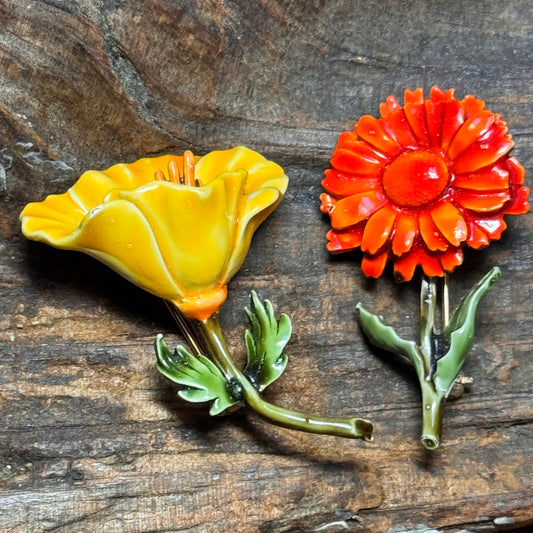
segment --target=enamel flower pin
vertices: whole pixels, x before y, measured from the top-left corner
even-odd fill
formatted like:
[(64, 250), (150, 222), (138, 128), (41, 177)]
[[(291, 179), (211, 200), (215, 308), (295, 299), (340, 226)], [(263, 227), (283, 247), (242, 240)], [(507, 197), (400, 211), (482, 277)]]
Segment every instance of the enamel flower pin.
[(44, 201), (27, 205), (21, 215), (23, 234), (28, 238), (63, 249), (80, 251), (95, 257), (138, 286), (165, 300), (188, 345), (169, 350), (161, 335), (156, 338), (157, 369), (162, 375), (181, 386), (178, 395), (188, 402), (211, 402), (210, 414), (215, 415), (246, 404), (267, 420), (283, 427), (316, 433), (371, 440), (372, 424), (365, 419), (319, 417), (282, 408), (265, 401), (260, 393), (284, 372), (288, 359), (284, 349), (291, 335), (291, 322), (286, 314), (276, 317), (272, 304), (267, 300), (263, 303), (253, 291), (246, 313), (251, 326), (245, 333), (247, 364), (242, 370), (233, 360), (218, 322), (218, 312), (227, 298), (227, 284), (240, 268), (250, 247), (254, 232), (280, 202), (288, 186), (288, 178), (280, 166), (246, 147), (237, 147), (229, 150), (216, 151), (199, 158), (188, 152), (181, 156), (167, 155), (139, 160), (131, 164), (118, 164), (104, 171), (86, 171), (65, 194), (48, 196)]
[[(500, 271), (496, 266), (466, 295), (453, 315), (449, 316), (447, 275), (463, 262), (463, 248), (468, 247), (479, 249), (499, 238), (506, 227), (504, 216), (523, 214), (528, 210), (529, 189), (523, 185), (525, 169), (509, 153), (514, 145), (506, 124), (499, 115), (486, 110), (483, 101), (472, 96), (457, 100), (452, 89), (445, 92), (435, 86), (426, 100), (422, 89), (405, 91), (403, 106), (391, 95), (380, 105), (381, 117), (362, 116), (353, 130), (341, 134), (322, 184), (327, 192), (321, 195), (321, 210), (330, 216), (332, 229), (327, 234), (329, 252), (337, 253), (359, 248), (363, 253), (362, 270), (367, 277), (381, 277), (387, 262), (392, 262), (396, 281), (411, 281), (418, 266), (422, 270), (420, 343), (403, 339), (379, 317), (357, 304), (362, 329), (373, 344), (397, 355), (414, 366), (421, 387), (423, 412), (422, 445), (428, 449), (436, 449), (440, 443), (443, 405), (453, 386), (473, 341), (475, 311), (480, 300), (500, 276)], [(442, 326), (436, 327), (437, 278), (442, 278)]]

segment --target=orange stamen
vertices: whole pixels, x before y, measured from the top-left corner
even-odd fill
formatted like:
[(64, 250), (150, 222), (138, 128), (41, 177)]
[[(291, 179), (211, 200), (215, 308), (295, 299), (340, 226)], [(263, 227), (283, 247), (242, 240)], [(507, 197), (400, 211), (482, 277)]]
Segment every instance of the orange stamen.
[(184, 173), (184, 177), (185, 185), (191, 186), (195, 186), (194, 165), (194, 154), (188, 150), (184, 152), (183, 161)]
[(157, 170), (155, 173), (154, 177), (155, 181), (168, 181), (161, 170)]
[(157, 170), (153, 178), (157, 181), (168, 181), (176, 184), (189, 186), (193, 187), (194, 186), (198, 187), (202, 185), (201, 181), (194, 176), (194, 166), (195, 162), (193, 153), (187, 149), (184, 153), (182, 160), (182, 168), (177, 160), (171, 159), (168, 164), (168, 179), (162, 170)]
[(180, 170), (178, 166), (178, 164), (175, 160), (171, 160), (168, 164), (169, 181), (170, 181), (177, 184), (182, 182), (183, 178), (182, 178)]

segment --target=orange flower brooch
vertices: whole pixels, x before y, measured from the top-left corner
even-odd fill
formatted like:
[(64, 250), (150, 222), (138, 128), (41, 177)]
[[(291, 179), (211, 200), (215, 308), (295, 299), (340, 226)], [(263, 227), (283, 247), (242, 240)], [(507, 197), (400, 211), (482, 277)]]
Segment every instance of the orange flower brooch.
[[(506, 226), (503, 216), (522, 214), (528, 210), (528, 188), (523, 186), (524, 168), (509, 153), (514, 145), (505, 123), (499, 115), (486, 110), (483, 101), (472, 96), (457, 100), (452, 89), (445, 92), (435, 86), (426, 100), (422, 89), (406, 90), (403, 106), (391, 95), (380, 105), (381, 119), (366, 115), (360, 118), (353, 131), (341, 133), (322, 185), (327, 192), (321, 195), (321, 210), (330, 216), (332, 229), (327, 234), (329, 252), (337, 253), (360, 248), (363, 253), (362, 268), (365, 275), (376, 278), (382, 275), (388, 261), (392, 261), (396, 281), (411, 281), (418, 265), (423, 272), (421, 302), (421, 344), (402, 339), (378, 317), (358, 306), (362, 328), (373, 343), (403, 357), (414, 365), (421, 385), (424, 417), (422, 444), (429, 449), (439, 447), (443, 401), (449, 394), (472, 342), (474, 316), (478, 302), (500, 275), (499, 269), (493, 268), (466, 296), (453, 316), (449, 318), (446, 275), (463, 262), (463, 247), (468, 246), (477, 249), (487, 246), (491, 240), (499, 239)], [(444, 277), (443, 294), (442, 332), (438, 333), (435, 323), (436, 277)]]

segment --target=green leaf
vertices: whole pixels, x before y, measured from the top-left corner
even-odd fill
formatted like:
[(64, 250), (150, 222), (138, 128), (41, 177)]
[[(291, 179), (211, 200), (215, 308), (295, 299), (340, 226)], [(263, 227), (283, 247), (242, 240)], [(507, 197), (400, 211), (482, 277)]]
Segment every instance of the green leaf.
[(228, 390), (228, 383), (222, 373), (214, 363), (203, 355), (195, 356), (187, 351), (184, 346), (177, 346), (173, 354), (164, 341), (162, 335), (158, 335), (155, 342), (155, 346), (157, 357), (156, 368), (158, 372), (173, 382), (186, 387), (177, 393), (180, 397), (190, 402), (201, 402), (214, 401), (209, 411), (211, 415), (216, 415), (239, 402), (239, 398), (235, 398)]
[(407, 358), (414, 366), (419, 378), (423, 378), (425, 374), (424, 360), (415, 342), (406, 340), (400, 337), (394, 329), (390, 326), (385, 325), (380, 317), (366, 310), (362, 304), (358, 303), (356, 307), (359, 313), (359, 322), (365, 334), (371, 343), (378, 347)]
[(499, 267), (494, 267), (475, 285), (463, 299), (443, 333), (450, 339), (450, 347), (446, 354), (438, 360), (433, 380), (437, 389), (448, 395), (470, 349), (473, 343), (475, 316), (479, 302), (501, 275)]
[(281, 376), (288, 362), (288, 356), (284, 353), (284, 349), (290, 338), (292, 331), (291, 321), (286, 314), (281, 314), (277, 321), (271, 302), (266, 299), (263, 305), (256, 293), (252, 291), (250, 301), (250, 308), (245, 309), (251, 326), (245, 333), (245, 340), (247, 352), (247, 364), (244, 373), (249, 380), (254, 384), (259, 391), (263, 390)]

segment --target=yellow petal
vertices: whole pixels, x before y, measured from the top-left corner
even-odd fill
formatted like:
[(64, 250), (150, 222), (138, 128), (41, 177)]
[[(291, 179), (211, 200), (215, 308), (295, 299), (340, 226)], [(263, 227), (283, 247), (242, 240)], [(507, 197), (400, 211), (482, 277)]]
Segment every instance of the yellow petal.
[[(23, 234), (29, 238), (34, 238), (29, 235), (28, 222), (24, 222), (24, 217), (33, 217), (63, 222), (68, 225), (79, 225), (90, 210), (102, 203), (105, 197), (112, 188), (133, 189), (153, 181), (156, 170), (166, 171), (169, 162), (173, 160), (183, 167), (183, 157), (179, 156), (166, 155), (158, 157), (141, 159), (131, 164), (117, 164), (102, 172), (93, 170), (86, 171), (68, 191), (59, 195), (50, 195), (42, 202), (28, 204), (20, 215), (23, 220)], [(73, 229), (65, 226), (65, 235)], [(35, 221), (31, 225), (34, 231)]]
[(246, 170), (248, 173), (248, 178), (245, 191), (248, 194), (259, 188), (274, 188), (279, 190), (282, 195), (285, 193), (288, 183), (288, 179), (285, 175), (283, 169), (278, 165), (271, 161), (264, 160), (258, 162)]
[(238, 218), (236, 222), (235, 240), (231, 252), (231, 256), (229, 260), (227, 270), (224, 277), (228, 280), (235, 274), (242, 265), (250, 246), (253, 235), (259, 226), (275, 208), (282, 199), (282, 193), (277, 189), (270, 188), (266, 189), (261, 189), (250, 194), (240, 203)]
[(91, 211), (77, 230), (65, 237), (55, 240), (50, 234), (47, 243), (60, 248), (82, 251), (98, 259), (112, 268), (124, 277), (144, 289), (166, 299), (177, 299), (183, 294), (173, 279), (161, 254), (153, 231), (144, 214), (131, 202), (119, 199), (101, 204)]
[[(172, 161), (177, 163), (178, 168), (183, 169), (183, 156), (165, 155), (156, 157), (143, 158), (129, 164), (117, 164), (102, 172), (107, 177), (111, 179), (113, 183), (113, 188), (130, 189), (136, 188), (154, 180), (155, 171), (160, 170), (168, 177), (168, 164)], [(195, 162), (200, 158), (196, 157)]]
[(102, 202), (109, 190), (119, 185), (115, 181), (102, 172), (91, 170), (84, 173), (79, 179), (74, 186), (67, 191), (63, 196), (69, 196), (78, 207), (84, 216), (93, 208), (102, 203)]
[(228, 150), (210, 152), (199, 160), (195, 166), (195, 175), (201, 182), (204, 185), (208, 183), (218, 175), (224, 172), (240, 169), (247, 170), (260, 161), (265, 161), (264, 157), (260, 154), (247, 148), (239, 146)]
[(22, 232), (27, 238), (49, 244), (53, 241), (57, 241), (72, 233), (77, 227), (76, 225), (65, 223), (47, 218), (42, 218), (30, 216), (24, 216), (22, 219)]
[(153, 232), (158, 248), (171, 274), (184, 293), (198, 292), (215, 286), (221, 279), (231, 252), (234, 224), (239, 196), (247, 174), (243, 172), (234, 172), (220, 175), (208, 185), (203, 187), (190, 187), (164, 182), (154, 182), (132, 191), (113, 190), (105, 201), (113, 201), (117, 198), (131, 202), (142, 212)]
[(71, 196), (66, 193), (61, 195), (50, 195), (42, 202), (28, 204), (21, 213), (22, 220), (31, 218), (42, 219), (44, 224), (46, 220), (62, 223), (68, 226), (75, 227), (79, 224), (87, 212), (82, 209), (73, 200)]
[(274, 162), (266, 160), (261, 154), (245, 147), (240, 146), (229, 150), (219, 151), (214, 151), (201, 158), (195, 165), (195, 174), (203, 185), (207, 183), (220, 173), (228, 171), (233, 171), (241, 169), (246, 170), (248, 174), (248, 178), (244, 193), (248, 194), (259, 188), (272, 187), (279, 189), (283, 195), (286, 190), (288, 181), (282, 168)]

